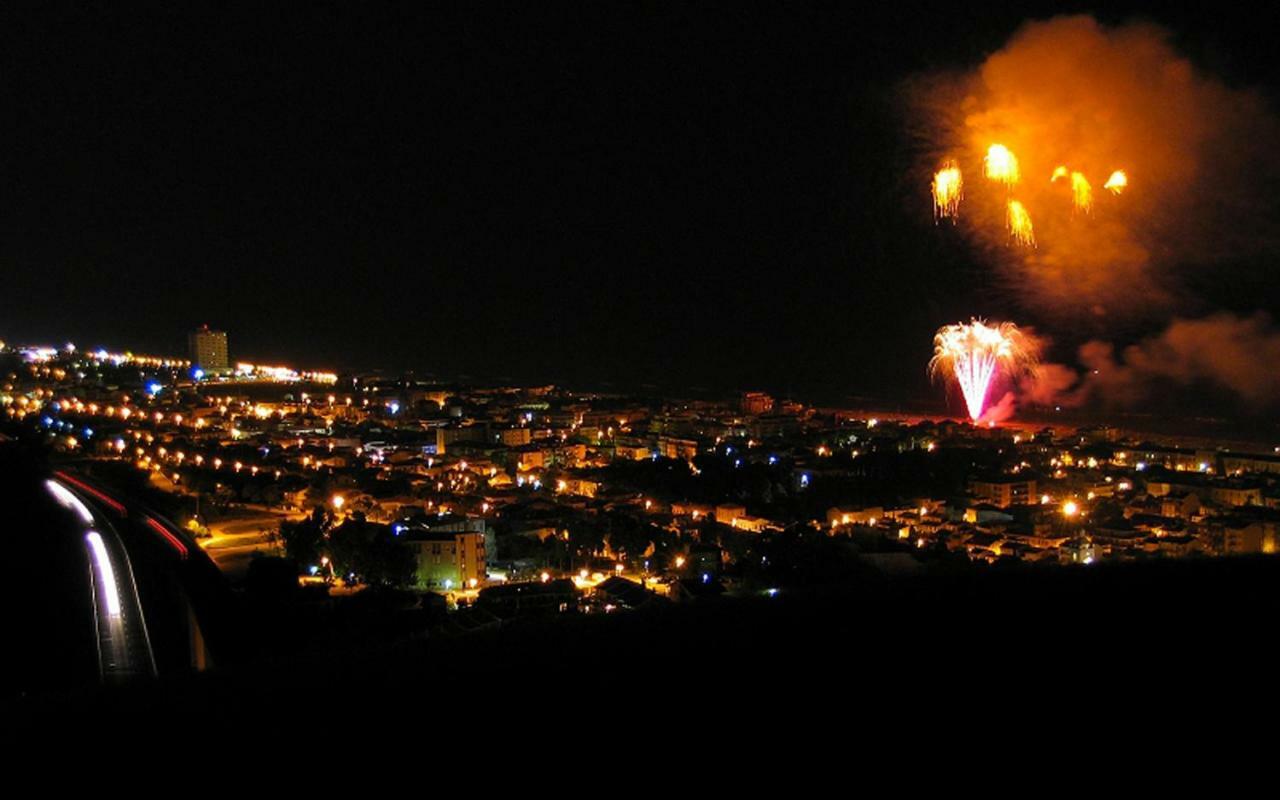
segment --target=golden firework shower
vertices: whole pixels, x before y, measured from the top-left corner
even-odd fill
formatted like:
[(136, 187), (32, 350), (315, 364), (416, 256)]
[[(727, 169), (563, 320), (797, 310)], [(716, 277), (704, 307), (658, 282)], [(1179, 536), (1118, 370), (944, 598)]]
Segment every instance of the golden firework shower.
[[(1231, 89), (1203, 74), (1173, 49), (1168, 32), (1146, 23), (1106, 26), (1085, 15), (1025, 23), (1002, 47), (968, 71), (929, 74), (906, 84), (926, 144), (919, 155), (930, 176), (950, 161), (968, 178), (956, 227), (991, 269), (991, 275), (1029, 307), (1050, 317), (1102, 325), (1109, 319), (1143, 317), (1171, 307), (1185, 294), (1179, 284), (1186, 272), (1280, 245), (1273, 184), (1280, 167), (1274, 148), (1280, 127), (1264, 98), (1251, 91)], [(1158, 192), (1129, 190), (1129, 175), (1142, 186), (1158, 187)]]
[(1018, 160), (1008, 148), (1001, 144), (992, 144), (988, 149), (985, 159), (985, 173), (987, 178), (1010, 187), (1017, 184), (1020, 178)]
[(949, 161), (933, 176), (932, 189), (935, 219), (948, 218), (954, 220), (958, 217), (959, 205), (962, 196), (963, 186), (962, 176), (959, 168), (954, 161)]
[(1034, 247), (1035, 243), (1032, 222), (1029, 214), (1021, 202), (1017, 200), (1009, 200), (1007, 206), (1007, 225), (1011, 236), (1016, 243), (1023, 246)]
[(1071, 172), (1071, 186), (1074, 206), (1077, 210), (1088, 213), (1091, 210), (1093, 202), (1092, 189), (1086, 177), (1080, 172)]
[(999, 370), (1003, 369), (1008, 379), (1035, 369), (1038, 359), (1038, 345), (1035, 339), (1022, 331), (1013, 323), (989, 323), (975, 319), (970, 322), (944, 326), (937, 331), (934, 341), (935, 353), (929, 364), (930, 374), (935, 377), (955, 379), (961, 390), (969, 414), (974, 423), (981, 419), (985, 410), (988, 391)]

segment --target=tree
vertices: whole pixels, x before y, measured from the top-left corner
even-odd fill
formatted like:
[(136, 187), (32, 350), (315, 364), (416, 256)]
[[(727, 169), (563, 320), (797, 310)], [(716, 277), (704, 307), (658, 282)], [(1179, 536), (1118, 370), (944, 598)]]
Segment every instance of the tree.
[(412, 582), (417, 563), (411, 550), (395, 539), (388, 526), (369, 522), (359, 513), (350, 515), (342, 524), (329, 531), (328, 552), (337, 571), (344, 575), (354, 574), (358, 580), (369, 585), (401, 586)]
[(296, 521), (285, 520), (281, 522), (278, 534), (279, 540), (287, 557), (293, 559), (301, 565), (311, 565), (318, 564), (325, 553), (325, 519), (322, 510), (302, 520)]

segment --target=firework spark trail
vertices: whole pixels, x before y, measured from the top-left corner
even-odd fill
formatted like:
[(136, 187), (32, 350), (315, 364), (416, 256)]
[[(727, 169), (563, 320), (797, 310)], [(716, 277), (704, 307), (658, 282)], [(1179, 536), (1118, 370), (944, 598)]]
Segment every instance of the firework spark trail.
[(1091, 210), (1093, 201), (1091, 186), (1082, 172), (1071, 172), (1071, 185), (1074, 205), (1077, 210), (1087, 213)]
[(1011, 187), (1017, 184), (1020, 178), (1018, 160), (1008, 148), (1001, 144), (993, 144), (989, 147), (985, 160), (985, 173), (987, 178)]
[(948, 325), (940, 328), (935, 336), (935, 353), (929, 365), (930, 372), (935, 376), (946, 376), (954, 378), (960, 386), (970, 418), (975, 422), (982, 418), (989, 388), (1001, 363), (1012, 374), (1033, 369), (1037, 359), (1037, 347), (1034, 339), (1020, 330), (1012, 323), (989, 324), (976, 319), (967, 324)]
[(934, 176), (932, 187), (935, 221), (942, 218), (949, 218), (954, 220), (958, 217), (959, 205), (962, 196), (963, 186), (962, 176), (959, 168), (954, 161), (948, 161)]
[(1103, 188), (1112, 192), (1118, 196), (1127, 186), (1127, 176), (1124, 170), (1116, 170), (1110, 176), (1104, 185)]
[(1035, 238), (1031, 219), (1029, 214), (1021, 202), (1017, 200), (1009, 200), (1007, 206), (1007, 224), (1011, 235), (1016, 243), (1023, 246), (1035, 247)]

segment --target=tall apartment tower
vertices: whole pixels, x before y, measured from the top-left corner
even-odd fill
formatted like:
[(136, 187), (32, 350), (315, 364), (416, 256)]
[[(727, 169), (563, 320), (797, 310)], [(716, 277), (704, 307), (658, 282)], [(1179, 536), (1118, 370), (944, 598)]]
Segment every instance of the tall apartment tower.
[(207, 324), (188, 334), (189, 356), (192, 363), (200, 367), (207, 372), (217, 372), (228, 371), (230, 367), (228, 355), (227, 336), (226, 332), (210, 330)]

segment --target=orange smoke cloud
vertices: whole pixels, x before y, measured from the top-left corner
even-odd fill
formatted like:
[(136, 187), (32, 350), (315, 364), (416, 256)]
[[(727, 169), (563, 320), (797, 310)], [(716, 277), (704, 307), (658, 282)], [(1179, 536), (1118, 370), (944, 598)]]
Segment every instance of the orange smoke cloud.
[(1119, 350), (1110, 342), (1094, 339), (1080, 346), (1077, 356), (1081, 371), (1056, 363), (1043, 364), (1016, 387), (1016, 399), (1019, 404), (1074, 407), (1084, 405), (1126, 408), (1137, 408), (1152, 402), (1180, 402), (1185, 390), (1199, 388), (1235, 398), (1242, 408), (1255, 412), (1280, 408), (1280, 379), (1269, 366), (1280, 361), (1280, 332), (1263, 312), (1247, 317), (1221, 313), (1198, 319), (1176, 319), (1162, 332)]
[[(1266, 173), (1275, 174), (1276, 158), (1265, 143), (1276, 141), (1277, 123), (1257, 95), (1227, 87), (1202, 75), (1173, 49), (1165, 30), (1142, 22), (1109, 29), (1086, 15), (1028, 23), (974, 72), (913, 83), (913, 101), (930, 141), (923, 168), (930, 174), (949, 159), (976, 176), (990, 160), (989, 149), (997, 142), (1018, 158), (1016, 197), (1035, 224), (1035, 248), (1010, 246), (1006, 211), (1014, 189), (989, 180), (964, 195), (960, 228), (998, 264), (1007, 285), (1045, 317), (1060, 320), (1082, 315), (1150, 315), (1179, 305), (1180, 271), (1211, 266), (1273, 244)], [(1122, 169), (1128, 184), (1119, 192), (1112, 175)], [(1073, 182), (1052, 179), (1068, 171), (1080, 174)], [(1080, 196), (1088, 186), (1112, 190), (1089, 193), (1086, 203)]]
[(1204, 319), (1174, 321), (1163, 333), (1126, 348), (1118, 358), (1112, 345), (1102, 342), (1089, 342), (1080, 348), (1080, 361), (1086, 368), (1085, 379), (1080, 390), (1082, 397), (1107, 404), (1133, 406), (1166, 387), (1187, 387), (1201, 384), (1233, 393), (1254, 411), (1280, 406), (1280, 381), (1272, 366), (1280, 362), (1280, 333), (1265, 314), (1242, 318), (1227, 314), (1218, 314)]

